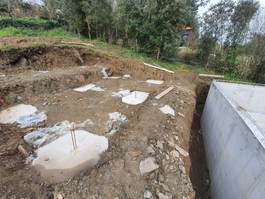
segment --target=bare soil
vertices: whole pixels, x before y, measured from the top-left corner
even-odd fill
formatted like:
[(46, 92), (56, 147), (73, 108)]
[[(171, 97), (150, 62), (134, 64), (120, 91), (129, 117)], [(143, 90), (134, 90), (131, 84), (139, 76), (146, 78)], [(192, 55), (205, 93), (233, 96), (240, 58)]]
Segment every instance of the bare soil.
[[(107, 57), (82, 48), (66, 47), (62, 48), (47, 46), (35, 48), (23, 48), (0, 53), (0, 73), (5, 74), (0, 79), (0, 111), (14, 104), (23, 103), (30, 104), (47, 113), (48, 119), (43, 126), (51, 126), (58, 122), (65, 120), (80, 122), (90, 119), (94, 124), (84, 129), (90, 132), (108, 137), (110, 144), (108, 151), (103, 154), (99, 163), (96, 167), (83, 172), (66, 182), (57, 184), (51, 184), (42, 179), (30, 164), (25, 164), (25, 158), (17, 150), (18, 145), (22, 145), (29, 153), (34, 151), (23, 140), (23, 136), (35, 128), (21, 129), (14, 125), (0, 125), (0, 198), (58, 198), (58, 194), (68, 199), (91, 198), (114, 199), (133, 198), (144, 198), (144, 192), (148, 190), (152, 193), (152, 198), (160, 198), (162, 193), (168, 198), (209, 198), (208, 192), (210, 183), (204, 153), (202, 137), (200, 133), (200, 116), (203, 104), (202, 96), (207, 88), (197, 89), (195, 74), (185, 74), (177, 73), (173, 75), (149, 68), (138, 62), (119, 57)], [(151, 93), (148, 100), (141, 105), (131, 106), (122, 103), (120, 98), (112, 97), (112, 93), (120, 89), (126, 89), (143, 91)], [(107, 128), (108, 114), (117, 111), (127, 116), (128, 120), (115, 135), (109, 137)], [(160, 168), (144, 176), (140, 175), (139, 167), (140, 161), (148, 157), (154, 157)], [(89, 91), (85, 93), (78, 93), (72, 89), (89, 83), (93, 83), (104, 88), (104, 92)], [(112, 76), (132, 75), (130, 79), (103, 79), (100, 72), (103, 67), (108, 67)], [(176, 144), (189, 152), (189, 157), (176, 157), (172, 155)], [(159, 108), (167, 104), (175, 110), (176, 116), (169, 116), (162, 113)], [(174, 90), (159, 100), (153, 97), (173, 84)], [(147, 79), (165, 80), (163, 85), (152, 85), (145, 83)]]

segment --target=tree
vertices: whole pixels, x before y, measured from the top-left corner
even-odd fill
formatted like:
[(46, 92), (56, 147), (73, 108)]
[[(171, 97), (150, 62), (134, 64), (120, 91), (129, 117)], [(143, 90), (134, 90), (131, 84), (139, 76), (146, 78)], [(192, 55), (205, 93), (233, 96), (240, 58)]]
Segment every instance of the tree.
[(235, 47), (243, 42), (244, 37), (246, 34), (249, 28), (249, 24), (251, 20), (257, 11), (259, 7), (259, 6), (258, 2), (255, 2), (251, 0), (242, 0), (244, 1), (239, 1), (237, 5), (235, 7), (233, 13), (231, 17), (231, 24), (230, 24), (228, 33), (226, 41), (226, 45)]
[(265, 34), (254, 34), (250, 42), (245, 46), (247, 56), (251, 57), (251, 73), (249, 78), (254, 81), (257, 82), (261, 83), (265, 83), (265, 55), (264, 57), (265, 51)]
[(83, 31), (84, 25), (84, 16), (82, 10), (80, 1), (70, 0), (63, 0), (61, 1), (60, 2), (60, 6), (62, 10), (64, 18), (68, 23), (70, 31), (73, 31), (79, 34)]
[[(141, 51), (156, 57), (157, 59), (164, 58), (173, 58), (176, 54), (177, 46), (177, 42), (182, 35), (182, 30), (185, 25), (189, 24), (196, 23), (196, 12), (198, 4), (197, 0), (177, 1), (179, 0), (120, 0), (116, 1), (110, 0), (82, 0), (78, 1), (70, 0), (62, 0), (64, 1), (59, 1), (62, 6), (63, 15), (65, 19), (69, 24), (70, 29), (83, 34), (88, 35), (89, 39), (98, 38), (111, 42), (114, 40), (122, 39), (124, 45), (132, 47), (137, 50)], [(49, 1), (56, 1), (54, 0), (46, 0)]]
[(125, 0), (119, 2), (119, 6), (122, 14), (121, 18), (126, 20), (120, 20), (121, 23), (125, 24), (124, 35), (125, 39), (129, 38), (134, 41), (135, 47), (141, 51), (154, 56), (158, 59), (163, 58), (167, 58), (174, 57), (176, 54), (177, 41), (181, 35), (182, 28), (185, 25), (187, 13), (185, 13), (186, 5), (183, 1), (169, 0)]
[(230, 25), (230, 19), (233, 13), (234, 7), (235, 6), (233, 1), (231, 0), (223, 0), (218, 3), (210, 7), (208, 11), (204, 14), (203, 19), (203, 31), (202, 29), (203, 34), (206, 33), (211, 34), (213, 38), (217, 41), (218, 41), (221, 46), (223, 46), (223, 44), (226, 39), (227, 32), (229, 31)]
[(59, 7), (59, 0), (44, 0), (44, 5), (48, 14), (49, 19), (52, 19), (56, 18), (57, 14), (57, 10)]
[(202, 63), (205, 64), (208, 62), (208, 59), (211, 53), (212, 54), (214, 52), (216, 44), (216, 40), (213, 38), (211, 34), (207, 33), (206, 33), (201, 36), (199, 44), (199, 58)]

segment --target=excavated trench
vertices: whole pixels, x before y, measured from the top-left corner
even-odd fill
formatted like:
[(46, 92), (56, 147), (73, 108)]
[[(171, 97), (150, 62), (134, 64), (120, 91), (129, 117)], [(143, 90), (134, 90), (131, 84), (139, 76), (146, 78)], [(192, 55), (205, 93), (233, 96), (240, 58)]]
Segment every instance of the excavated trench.
[[(206, 164), (202, 136), (200, 132), (200, 115), (207, 95), (208, 85), (200, 82), (196, 85), (190, 81), (197, 81), (195, 75), (179, 74), (172, 75), (165, 72), (146, 67), (141, 63), (123, 58), (106, 56), (95, 53), (86, 49), (70, 47), (40, 47), (36, 48), (25, 48), (0, 53), (0, 111), (17, 104), (32, 104), (47, 114), (48, 120), (40, 126), (51, 126), (64, 120), (79, 122), (83, 122), (89, 119), (95, 124), (84, 128), (85, 130), (101, 136), (107, 136), (109, 140), (109, 148), (102, 156), (97, 166), (84, 171), (68, 181), (55, 184), (48, 182), (39, 175), (30, 164), (25, 164), (25, 158), (18, 152), (17, 148), (20, 144), (30, 153), (34, 153), (34, 149), (24, 142), (23, 136), (37, 128), (37, 127), (22, 129), (15, 125), (0, 124), (0, 159), (2, 163), (0, 167), (0, 194), (5, 198), (15, 197), (34, 198), (53, 198), (60, 194), (65, 198), (143, 198), (145, 194), (150, 193), (154, 199), (164, 196), (171, 198), (189, 197), (194, 198), (209, 198), (208, 190), (210, 182)], [(138, 90), (150, 93), (147, 101), (137, 106), (130, 106), (123, 104), (120, 99), (111, 96), (120, 89)], [(112, 136), (107, 135), (108, 113), (119, 112), (127, 116), (128, 122), (120, 127), (119, 132)], [(140, 162), (149, 157), (154, 157), (159, 168), (147, 175), (141, 176), (139, 170)], [(104, 88), (103, 92), (95, 92), (76, 93), (73, 89), (91, 83)], [(176, 114), (174, 117), (161, 113), (158, 108), (164, 105), (169, 105), (174, 109)], [(158, 101), (154, 99), (156, 95), (172, 85), (176, 88)], [(163, 80), (164, 85), (153, 85), (145, 83), (146, 79)], [(190, 154), (186, 157), (174, 152), (177, 145)], [(103, 79), (102, 69), (105, 68), (110, 78)], [(130, 78), (115, 78), (130, 74)]]

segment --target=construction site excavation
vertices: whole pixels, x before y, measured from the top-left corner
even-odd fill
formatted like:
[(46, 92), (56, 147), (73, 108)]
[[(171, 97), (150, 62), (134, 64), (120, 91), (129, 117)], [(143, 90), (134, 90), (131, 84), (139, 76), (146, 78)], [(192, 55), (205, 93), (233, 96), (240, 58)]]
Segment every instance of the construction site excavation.
[(0, 198), (32, 198), (107, 199), (130, 199), (149, 198), (168, 199), (209, 198), (209, 190), (210, 180), (206, 163), (202, 135), (200, 131), (200, 117), (208, 90), (208, 85), (201, 84), (194, 73), (175, 72), (151, 64), (120, 57), (113, 57), (97, 53), (85, 48), (69, 46), (44, 46), (42, 47), (26, 47), (0, 52)]

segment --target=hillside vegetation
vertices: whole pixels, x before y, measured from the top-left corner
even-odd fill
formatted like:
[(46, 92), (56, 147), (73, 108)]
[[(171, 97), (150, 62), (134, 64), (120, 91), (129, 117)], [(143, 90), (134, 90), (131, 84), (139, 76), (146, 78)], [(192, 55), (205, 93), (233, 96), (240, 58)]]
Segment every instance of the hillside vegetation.
[[(198, 15), (198, 8), (206, 4), (206, 1), (196, 0), (189, 1), (155, 0), (119, 0), (115, 1), (107, 0), (82, 0), (78, 1), (70, 0), (44, 0), (44, 6), (29, 5), (25, 6), (25, 2), (14, 0), (14, 5), (2, 3), (2, 8), (6, 6), (5, 17), (0, 17), (0, 36), (20, 36), (77, 37), (91, 41), (98, 41), (122, 47), (122, 49), (127, 49), (134, 54), (144, 55), (157, 62), (178, 63), (182, 62), (195, 68), (199, 66), (205, 71), (213, 71), (217, 73), (224, 74), (230, 78), (256, 82), (265, 83), (265, 61), (263, 57), (265, 53), (265, 28), (263, 28), (265, 19), (261, 13), (265, 10), (260, 7), (258, 2), (250, 0), (244, 0), (236, 3), (231, 0), (220, 1), (210, 7), (200, 19)], [(31, 13), (31, 17), (27, 17), (27, 13)], [(30, 8), (36, 12), (29, 12)], [(32, 13), (36, 14), (32, 18)]]

